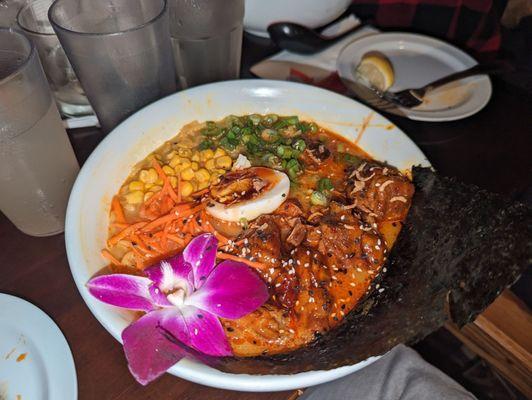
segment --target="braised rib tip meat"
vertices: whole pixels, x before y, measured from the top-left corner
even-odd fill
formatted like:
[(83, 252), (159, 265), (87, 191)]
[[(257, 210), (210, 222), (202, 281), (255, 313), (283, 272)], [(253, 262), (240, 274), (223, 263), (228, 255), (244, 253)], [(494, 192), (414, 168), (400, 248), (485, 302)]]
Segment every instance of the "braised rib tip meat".
[(353, 202), (354, 206), (364, 214), (366, 220), (379, 222), (388, 221), (400, 221), (406, 218), (414, 191), (414, 186), (408, 178), (402, 175), (394, 168), (379, 164), (370, 162), (364, 162), (358, 166), (352, 167), (348, 172), (348, 181), (346, 193), (349, 199)]
[(257, 271), (269, 286), (270, 301), (254, 313), (235, 321), (224, 321), (224, 326), (232, 328), (227, 334), (235, 354), (243, 356), (281, 353), (293, 350), (311, 341), (340, 323), (366, 292), (371, 282), (378, 274), (383, 264), (387, 248), (378, 231), (361, 220), (356, 210), (346, 209), (344, 205), (332, 202), (322, 216), (311, 224), (304, 218), (303, 213), (295, 201), (287, 201), (275, 214), (262, 216), (251, 223), (245, 235), (244, 246), (236, 250), (238, 256), (244, 256), (265, 266)]

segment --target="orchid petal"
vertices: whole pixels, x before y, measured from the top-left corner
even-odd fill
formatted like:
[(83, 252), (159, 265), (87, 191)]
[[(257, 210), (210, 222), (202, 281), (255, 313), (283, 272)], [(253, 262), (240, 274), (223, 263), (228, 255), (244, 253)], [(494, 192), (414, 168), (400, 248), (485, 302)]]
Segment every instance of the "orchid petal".
[(262, 305), (269, 297), (266, 286), (256, 272), (243, 263), (228, 260), (220, 263), (210, 275), (200, 290), (197, 291), (187, 298), (186, 304), (192, 305), (209, 312), (219, 317), (231, 319), (238, 319), (252, 312)]
[(180, 309), (188, 329), (189, 336), (187, 341), (183, 340), (185, 344), (192, 347), (202, 353), (212, 356), (231, 356), (232, 352), (224, 330), (218, 318), (214, 315), (210, 313), (191, 306), (185, 306)]
[(161, 310), (148, 313), (130, 325), (122, 332), (123, 346), (131, 373), (139, 383), (145, 385), (157, 378), (188, 354), (187, 349), (176, 344), (176, 339), (183, 342), (188, 341), (188, 332), (185, 324), (182, 315), (174, 310)]
[(191, 241), (184, 250), (183, 253), (184, 260), (192, 266), (194, 281), (194, 285), (195, 289), (199, 289), (205, 281), (214, 268), (215, 264), (218, 241), (214, 235), (210, 234), (202, 234)]
[(181, 288), (186, 289), (188, 294), (193, 291), (192, 268), (190, 263), (186, 262), (182, 254), (161, 261), (157, 264), (148, 268), (144, 271), (148, 278), (163, 292), (170, 292), (177, 288)]
[(87, 283), (87, 287), (90, 293), (101, 301), (111, 305), (128, 309), (142, 311), (150, 311), (154, 309), (153, 303), (149, 291), (149, 287), (151, 283), (150, 279), (144, 277), (125, 274), (113, 274), (95, 277)]

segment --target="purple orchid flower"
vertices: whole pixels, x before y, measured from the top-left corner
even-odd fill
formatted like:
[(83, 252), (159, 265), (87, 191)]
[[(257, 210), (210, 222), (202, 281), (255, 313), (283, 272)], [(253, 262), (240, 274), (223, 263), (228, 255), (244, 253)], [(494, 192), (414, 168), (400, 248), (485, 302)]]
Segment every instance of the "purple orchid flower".
[[(141, 318), (131, 324), (122, 332), (123, 346), (130, 370), (137, 381), (144, 385), (157, 378), (188, 353), (186, 346), (196, 351), (211, 356), (231, 356), (232, 352), (219, 318), (238, 319), (254, 311), (269, 298), (266, 286), (259, 276), (246, 264), (227, 260), (215, 266), (218, 240), (211, 234), (203, 234), (193, 239), (181, 254), (146, 269), (144, 277), (124, 274), (114, 274), (95, 277), (88, 282), (87, 286), (90, 293), (104, 303), (127, 309), (146, 312)], [(185, 346), (178, 346), (179, 341)]]

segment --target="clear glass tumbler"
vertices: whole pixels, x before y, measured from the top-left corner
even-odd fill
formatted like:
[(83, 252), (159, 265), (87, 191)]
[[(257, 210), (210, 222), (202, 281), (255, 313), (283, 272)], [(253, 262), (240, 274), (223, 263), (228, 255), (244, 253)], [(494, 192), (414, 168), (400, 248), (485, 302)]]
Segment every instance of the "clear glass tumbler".
[(242, 46), (244, 7), (244, 0), (169, 0), (170, 8), (170, 29), (177, 74), (181, 87), (186, 88), (205, 83), (223, 80), (235, 79), (239, 77)]
[(104, 131), (108, 132), (127, 117), (144, 106), (175, 91), (176, 83), (170, 38), (168, 32), (168, 17), (166, 0), (56, 0), (49, 9), (49, 19), (82, 85)]
[(68, 137), (63, 126), (35, 47), (22, 32), (10, 29), (0, 28), (0, 188), (0, 210), (24, 233), (34, 236), (45, 236), (61, 233), (64, 229), (65, 213), (70, 190), (79, 171), (79, 167)]
[(60, 43), (48, 19), (48, 10), (54, 0), (33, 0), (20, 9), (17, 18), (18, 25), (36, 46), (43, 67), (62, 114), (68, 116), (78, 116), (92, 114), (93, 111)]

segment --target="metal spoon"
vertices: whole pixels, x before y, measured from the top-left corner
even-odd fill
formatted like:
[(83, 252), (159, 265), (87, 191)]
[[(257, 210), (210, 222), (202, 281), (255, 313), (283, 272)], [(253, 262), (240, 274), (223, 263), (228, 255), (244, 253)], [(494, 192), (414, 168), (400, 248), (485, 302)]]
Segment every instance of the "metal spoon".
[(330, 37), (322, 35), (314, 30), (296, 23), (284, 22), (270, 24), (267, 29), (271, 39), (278, 47), (295, 53), (304, 54), (312, 54), (321, 51), (335, 43), (341, 39), (361, 28), (363, 24), (358, 25), (338, 35)]

